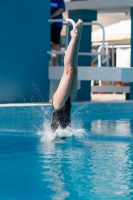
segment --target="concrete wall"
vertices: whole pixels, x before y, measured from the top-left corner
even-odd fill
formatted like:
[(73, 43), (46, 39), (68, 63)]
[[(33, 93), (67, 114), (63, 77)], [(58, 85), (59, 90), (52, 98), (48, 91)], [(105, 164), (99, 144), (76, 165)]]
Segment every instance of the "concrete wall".
[(66, 0), (66, 9), (71, 10), (77, 10), (81, 9), (82, 11), (82, 9), (89, 10), (97, 10), (97, 11), (109, 13), (110, 12), (128, 12), (133, 5), (133, 1), (131, 0), (101, 0), (78, 0), (78, 2), (74, 0), (74, 1), (67, 2)]
[(30, 102), (41, 102), (48, 101), (49, 88), (48, 71), (48, 56), (45, 52), (49, 49), (50, 43), (49, 25), (47, 21), (50, 15), (49, 6), (49, 0), (46, 1), (42, 0), (34, 1), (36, 0), (11, 0), (9, 1), (0, 1), (0, 103)]

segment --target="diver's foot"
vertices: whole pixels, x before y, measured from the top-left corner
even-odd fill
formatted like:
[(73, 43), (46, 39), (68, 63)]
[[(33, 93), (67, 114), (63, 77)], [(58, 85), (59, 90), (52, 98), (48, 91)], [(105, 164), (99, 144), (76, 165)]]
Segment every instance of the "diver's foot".
[(79, 34), (80, 34), (81, 31), (83, 26), (83, 21), (79, 19), (74, 28), (71, 32), (70, 35), (71, 33), (71, 38), (76, 38), (77, 39)]

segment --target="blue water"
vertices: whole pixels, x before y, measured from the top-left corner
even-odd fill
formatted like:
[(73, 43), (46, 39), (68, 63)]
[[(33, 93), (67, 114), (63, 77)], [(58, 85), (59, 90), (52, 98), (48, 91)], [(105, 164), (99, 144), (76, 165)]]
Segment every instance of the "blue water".
[(100, 200), (107, 199), (133, 199), (133, 102), (127, 102), (125, 103), (93, 103), (75, 104), (72, 109), (72, 129), (66, 130), (64, 134), (70, 136), (65, 140), (59, 140), (51, 141), (51, 137), (49, 129), (49, 125), (51, 117), (51, 105), (43, 106), (8, 107), (0, 107), (0, 200), (36, 200), (51, 199), (55, 200), (70, 199), (96, 199)]

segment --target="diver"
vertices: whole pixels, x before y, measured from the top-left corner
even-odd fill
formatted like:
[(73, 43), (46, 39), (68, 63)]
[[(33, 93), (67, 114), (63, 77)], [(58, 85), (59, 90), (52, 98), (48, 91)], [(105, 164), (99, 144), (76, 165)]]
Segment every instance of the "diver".
[(52, 119), (51, 124), (52, 131), (54, 132), (60, 127), (64, 129), (69, 126), (71, 126), (71, 121), (70, 116), (71, 106), (75, 98), (77, 90), (77, 86), (78, 82), (77, 75), (78, 72), (77, 68), (77, 64), (79, 48), (80, 41), (82, 32), (83, 22), (83, 21), (79, 19), (74, 28), (70, 33), (71, 35), (71, 40), (66, 51), (66, 53), (64, 59), (64, 71), (58, 87), (55, 93), (54, 93), (52, 101), (53, 107)]

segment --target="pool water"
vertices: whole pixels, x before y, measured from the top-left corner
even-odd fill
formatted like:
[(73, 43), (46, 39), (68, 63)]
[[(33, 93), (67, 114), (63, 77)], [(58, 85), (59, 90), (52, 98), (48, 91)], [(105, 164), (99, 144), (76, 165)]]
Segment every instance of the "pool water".
[(117, 103), (90, 103), (74, 104), (72, 110), (72, 128), (64, 131), (59, 130), (58, 134), (64, 134), (69, 137), (65, 140), (59, 140), (51, 141), (51, 135), (49, 127), (51, 116), (51, 105), (33, 106), (16, 106), (0, 107), (0, 200), (41, 200), (52, 199), (56, 200), (69, 199), (96, 199), (100, 200), (107, 199), (133, 199), (133, 102)]

